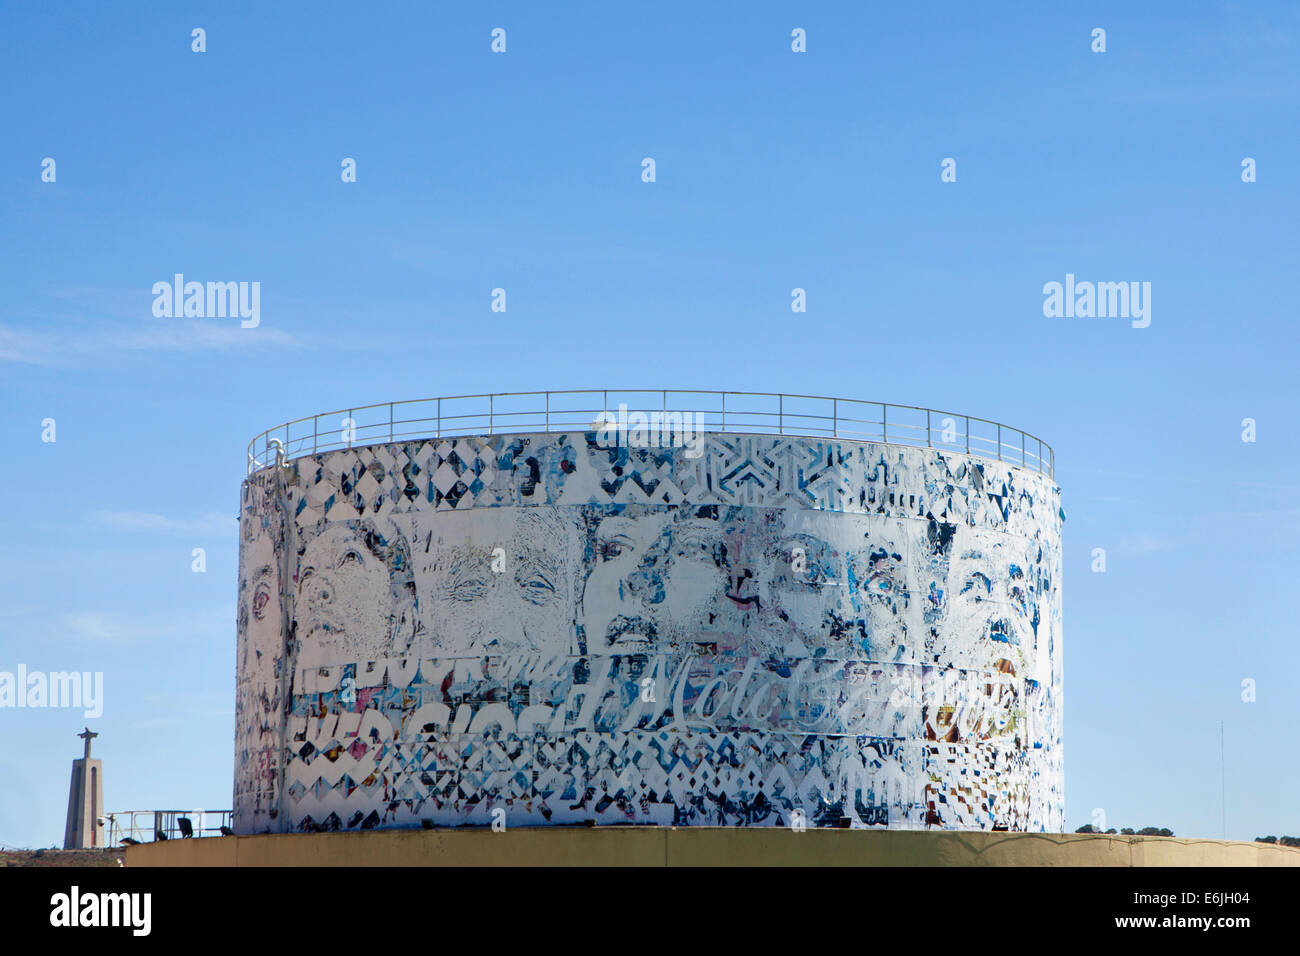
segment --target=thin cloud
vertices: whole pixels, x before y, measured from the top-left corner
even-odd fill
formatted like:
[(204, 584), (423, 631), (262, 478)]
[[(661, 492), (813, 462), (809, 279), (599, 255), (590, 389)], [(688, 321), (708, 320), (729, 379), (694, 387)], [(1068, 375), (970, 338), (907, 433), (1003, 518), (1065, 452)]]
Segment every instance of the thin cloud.
[(129, 639), (121, 627), (113, 623), (104, 615), (92, 612), (65, 616), (64, 621), (67, 628), (76, 636), (92, 640), (116, 642)]
[(1171, 543), (1164, 539), (1145, 533), (1132, 536), (1124, 540), (1122, 546), (1123, 550), (1140, 555), (1155, 553), (1166, 550), (1171, 547)]
[(273, 347), (304, 347), (303, 343), (287, 332), (262, 325), (247, 329), (241, 327), (238, 320), (204, 319), (156, 319), (152, 318), (133, 323), (104, 321), (94, 323), (74, 322), (57, 331), (45, 330), (35, 331), (17, 326), (0, 324), (0, 360), (49, 367), (80, 365), (85, 359), (114, 353), (227, 351)]
[(63, 615), (59, 621), (63, 633), (74, 638), (97, 642), (127, 644), (144, 643), (166, 638), (174, 644), (177, 639), (202, 638), (225, 635), (234, 628), (234, 610), (230, 606), (203, 612), (142, 620), (133, 616), (129, 618), (110, 612), (95, 610)]
[(237, 523), (232, 515), (208, 512), (198, 513), (190, 518), (178, 519), (155, 513), (128, 511), (95, 510), (89, 513), (94, 522), (127, 532), (209, 537), (216, 536), (226, 537), (236, 535)]

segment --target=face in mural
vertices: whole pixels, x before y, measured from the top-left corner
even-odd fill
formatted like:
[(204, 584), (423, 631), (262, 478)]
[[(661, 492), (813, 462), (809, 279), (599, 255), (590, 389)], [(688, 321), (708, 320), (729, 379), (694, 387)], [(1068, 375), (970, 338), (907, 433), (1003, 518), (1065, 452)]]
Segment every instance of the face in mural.
[(422, 631), (420, 653), (445, 656), (522, 652), (568, 654), (573, 646), (575, 593), (581, 550), (577, 517), (550, 506), (477, 509), (472, 512), (440, 512), (427, 519), (415, 533), (415, 579)]
[(273, 669), (273, 661), (282, 653), (279, 563), (275, 551), (275, 539), (269, 526), (275, 515), (262, 488), (251, 482), (245, 488), (246, 499), (240, 524), (242, 554), (240, 562), (239, 601), (237, 631), (239, 638), (240, 672), (242, 680), (264, 680)]
[(781, 652), (787, 642), (789, 628), (781, 625), (775, 598), (773, 575), (783, 557), (773, 545), (782, 534), (782, 514), (776, 510), (732, 508), (721, 509), (720, 519), (721, 545), (717, 557), (723, 576), (723, 589), (711, 609), (712, 632), (718, 635), (718, 648), (766, 655)]
[(771, 585), (770, 618), (764, 641), (768, 653), (805, 657), (810, 647), (833, 639), (828, 631), (854, 641), (852, 624), (842, 628), (834, 623), (844, 600), (844, 555), (819, 535), (819, 530), (784, 528), (767, 555)]
[(957, 665), (996, 670), (1020, 676), (1029, 676), (1025, 670), (1035, 663), (1035, 639), (1033, 624), (1035, 601), (1030, 568), (1026, 567), (1025, 556), (1013, 553), (1001, 542), (980, 541), (981, 547), (962, 548), (952, 560), (949, 572), (949, 590), (944, 631), (954, 645), (953, 654), (965, 658)]
[(907, 560), (909, 550), (900, 536), (882, 534), (880, 529), (842, 514), (803, 515), (782, 511), (772, 513), (777, 525), (770, 559), (763, 569), (771, 583), (771, 608), (763, 623), (769, 652), (800, 656), (822, 648), (836, 656), (891, 661), (907, 655), (909, 634), (919, 628), (919, 607), (914, 614), (914, 594), (921, 588)]
[(715, 508), (650, 510), (639, 515), (617, 510), (597, 517), (589, 535), (592, 558), (582, 595), (582, 621), (589, 653), (625, 653), (650, 650), (675, 644), (708, 641), (715, 628), (719, 603), (724, 599), (743, 608), (756, 603), (756, 596), (749, 592), (743, 571), (729, 577), (723, 567), (724, 537)]
[(236, 752), (235, 808), (255, 827), (265, 827), (270, 809), (274, 805), (275, 755), (281, 698), (277, 678), (283, 652), (279, 562), (275, 552), (276, 537), (272, 530), (278, 517), (274, 504), (257, 480), (246, 482), (240, 526), (241, 543), (237, 633), (238, 685), (236, 700), (237, 740), (241, 743)]
[(370, 521), (330, 524), (304, 544), (299, 561), (299, 576), (295, 611), (301, 645), (299, 665), (320, 666), (375, 659), (389, 654), (414, 616), (406, 605), (413, 603), (409, 567), (409, 548), (398, 534), (382, 535)]
[(839, 515), (806, 516), (783, 509), (707, 508), (641, 512), (615, 511), (599, 517), (590, 536), (591, 566), (584, 588), (582, 617), (590, 653), (641, 651), (693, 642), (759, 655), (798, 656), (823, 648), (858, 657), (891, 655), (906, 642), (914, 583), (909, 579), (903, 554), (892, 539), (875, 540)]
[(916, 597), (921, 587), (906, 539), (876, 532), (863, 534), (862, 545), (847, 552), (849, 593), (854, 597), (854, 609), (866, 622), (867, 650), (870, 657), (879, 660), (896, 660), (908, 655), (912, 635), (918, 627), (913, 619)]
[(721, 636), (717, 645), (760, 656), (800, 656), (845, 634), (840, 604), (844, 601), (844, 557), (820, 523), (784, 509), (724, 508), (721, 525), (722, 545), (719, 563), (724, 576), (725, 589), (713, 608), (712, 631)]

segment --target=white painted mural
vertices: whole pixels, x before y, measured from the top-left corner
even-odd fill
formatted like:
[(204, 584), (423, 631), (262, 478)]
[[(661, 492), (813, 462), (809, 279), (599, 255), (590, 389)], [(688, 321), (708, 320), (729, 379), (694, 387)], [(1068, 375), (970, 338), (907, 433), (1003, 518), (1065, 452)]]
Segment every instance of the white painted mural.
[(1060, 502), (1052, 479), (1017, 466), (924, 448), (803, 438), (706, 434), (700, 449), (607, 447), (593, 432), (431, 440), (331, 451), (255, 472), (242, 488), (235, 821), (239, 833), (443, 825), (602, 823), (928, 827), (1059, 831), (1063, 827)]

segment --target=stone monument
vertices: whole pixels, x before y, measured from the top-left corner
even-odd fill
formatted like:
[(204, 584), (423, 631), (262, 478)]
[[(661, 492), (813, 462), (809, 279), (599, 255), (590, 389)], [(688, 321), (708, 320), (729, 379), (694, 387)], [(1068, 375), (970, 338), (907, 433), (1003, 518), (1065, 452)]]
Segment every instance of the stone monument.
[(83, 733), (76, 735), (85, 741), (83, 758), (73, 760), (69, 800), (65, 832), (64, 849), (96, 848), (105, 846), (104, 830), (100, 820), (104, 808), (102, 762), (91, 757), (91, 741), (99, 735), (87, 727)]

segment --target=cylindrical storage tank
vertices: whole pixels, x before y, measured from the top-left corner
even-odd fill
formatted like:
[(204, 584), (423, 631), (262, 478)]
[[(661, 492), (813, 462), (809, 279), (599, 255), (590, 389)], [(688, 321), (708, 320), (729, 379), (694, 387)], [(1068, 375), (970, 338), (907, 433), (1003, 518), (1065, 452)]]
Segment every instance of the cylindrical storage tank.
[[(1061, 509), (1047, 445), (1010, 428), (943, 413), (883, 406), (826, 399), (826, 414), (791, 416), (789, 396), (765, 419), (744, 416), (730, 394), (699, 416), (626, 413), (557, 412), (559, 393), (536, 393), (537, 411), (502, 420), (498, 396), (484, 417), (421, 419), (403, 404), (379, 407), (362, 426), (347, 412), (281, 427), (259, 438), (242, 491), (235, 794), (236, 833), (501, 824), (783, 825), (1060, 831), (1063, 827), (1062, 746)], [(595, 392), (596, 412), (612, 407)]]

